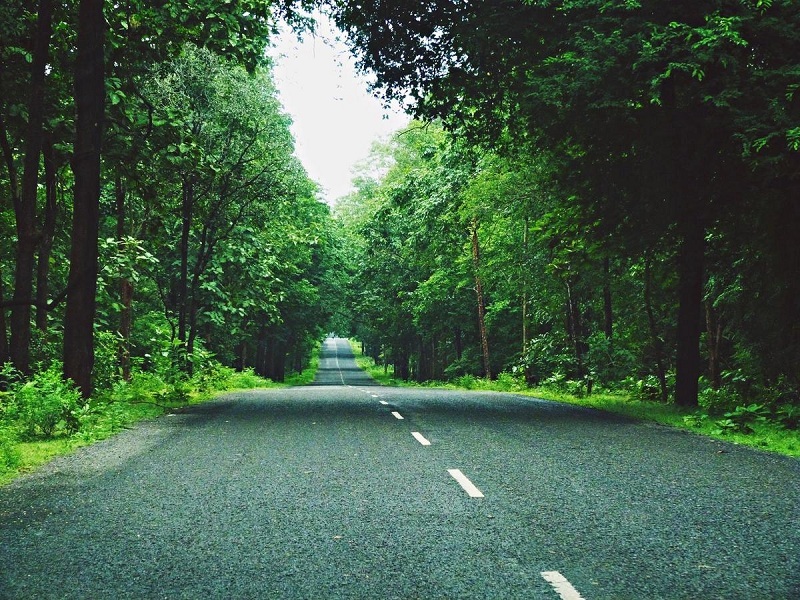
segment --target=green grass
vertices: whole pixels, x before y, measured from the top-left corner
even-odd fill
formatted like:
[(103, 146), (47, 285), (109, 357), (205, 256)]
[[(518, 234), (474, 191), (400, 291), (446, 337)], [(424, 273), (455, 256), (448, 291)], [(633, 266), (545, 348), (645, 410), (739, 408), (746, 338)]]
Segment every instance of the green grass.
[(395, 379), (391, 366), (386, 373), (383, 366), (375, 364), (371, 358), (361, 354), (360, 344), (351, 340), (351, 345), (358, 365), (382, 384), (405, 387), (421, 387), (443, 389), (465, 389), (507, 392), (595, 409), (642, 421), (654, 422), (662, 425), (685, 430), (709, 437), (794, 457), (800, 457), (800, 431), (786, 429), (776, 422), (754, 423), (752, 434), (720, 432), (715, 418), (699, 416), (698, 410), (688, 410), (674, 405), (636, 400), (628, 394), (600, 392), (588, 396), (578, 397), (558, 389), (545, 387), (527, 388), (508, 377), (493, 381), (472, 377), (463, 377), (451, 382), (427, 382), (423, 384)]
[(260, 388), (280, 388), (311, 383), (318, 369), (320, 345), (314, 349), (308, 366), (301, 372), (288, 375), (284, 383), (276, 383), (255, 375), (252, 370), (236, 372), (231, 369), (221, 368), (215, 371), (212, 377), (171, 385), (151, 375), (138, 373), (131, 384), (119, 385), (106, 399), (89, 403), (93, 408), (78, 433), (69, 436), (61, 430), (54, 437), (13, 442), (14, 465), (0, 464), (0, 485), (5, 484), (22, 474), (32, 471), (58, 456), (68, 454), (78, 448), (107, 438), (143, 420), (156, 418), (182, 407), (206, 402), (230, 391)]

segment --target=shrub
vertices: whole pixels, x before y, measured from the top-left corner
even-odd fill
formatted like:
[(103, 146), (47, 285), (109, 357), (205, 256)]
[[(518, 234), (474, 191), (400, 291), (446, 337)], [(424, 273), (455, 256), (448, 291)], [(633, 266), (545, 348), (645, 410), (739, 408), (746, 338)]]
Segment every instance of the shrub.
[(183, 382), (177, 382), (154, 394), (155, 401), (168, 407), (184, 405), (188, 403), (190, 399), (190, 393), (191, 389), (187, 383)]
[(261, 387), (269, 382), (256, 374), (252, 368), (247, 368), (245, 370), (233, 373), (229, 382), (232, 388), (249, 389)]
[(800, 406), (789, 405), (780, 407), (776, 412), (776, 417), (779, 423), (781, 423), (786, 429), (795, 430), (800, 427)]
[(69, 433), (74, 433), (80, 426), (78, 414), (83, 403), (80, 393), (72, 383), (63, 380), (61, 364), (54, 362), (48, 369), (37, 373), (27, 382), (16, 385), (13, 389), (13, 398), (11, 411), (19, 426), (23, 437), (34, 437), (39, 435), (47, 437), (53, 436), (59, 424)]
[(495, 388), (504, 391), (520, 391), (526, 389), (526, 385), (523, 378), (520, 375), (506, 372), (503, 372), (498, 375)]
[(724, 418), (715, 422), (718, 427), (717, 433), (738, 433), (749, 434), (754, 432), (753, 426), (755, 423), (766, 422), (769, 413), (768, 409), (762, 404), (752, 404), (745, 406), (738, 406), (735, 410), (727, 412), (723, 415)]
[(709, 387), (700, 391), (698, 398), (698, 402), (701, 407), (705, 409), (708, 414), (714, 416), (720, 416), (727, 412), (733, 411), (742, 403), (740, 397), (735, 392), (728, 388), (724, 388), (714, 389)]
[(631, 376), (625, 380), (624, 385), (631, 395), (633, 399), (644, 402), (660, 402), (662, 399), (662, 391), (659, 379), (654, 375), (647, 375), (639, 380)]
[(195, 351), (189, 358), (193, 367), (193, 373), (191, 381), (198, 391), (203, 392), (212, 391), (225, 388), (228, 381), (232, 376), (235, 371), (231, 368), (223, 365), (214, 359), (212, 354), (207, 351)]

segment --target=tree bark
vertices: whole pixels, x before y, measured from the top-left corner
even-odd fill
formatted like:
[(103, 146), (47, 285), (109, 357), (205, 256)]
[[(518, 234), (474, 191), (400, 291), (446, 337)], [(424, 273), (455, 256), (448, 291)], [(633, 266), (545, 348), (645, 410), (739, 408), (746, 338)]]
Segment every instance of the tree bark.
[(661, 398), (661, 402), (667, 402), (669, 393), (667, 384), (663, 341), (659, 335), (652, 303), (652, 275), (651, 260), (650, 256), (645, 256), (644, 287), (644, 294), (645, 308), (648, 320), (649, 329), (654, 351), (656, 364), (657, 376), (659, 382)]
[(64, 325), (64, 375), (75, 382), (84, 397), (88, 399), (92, 390), (91, 376), (94, 362), (93, 327), (96, 308), (96, 291), (98, 271), (98, 248), (101, 148), (105, 100), (104, 77), (104, 48), (105, 26), (102, 0), (81, 0), (79, 6), (75, 87), (76, 111), (76, 134), (72, 164), (75, 179), (68, 293)]
[(604, 333), (607, 340), (611, 341), (613, 338), (613, 309), (611, 287), (610, 259), (607, 255), (604, 259), (603, 270), (604, 268), (603, 295), (604, 317)]
[(475, 288), (477, 299), (478, 322), (484, 370), (484, 377), (488, 379), (492, 377), (489, 351), (488, 338), (485, 321), (485, 304), (482, 281), (480, 273), (480, 251), (478, 231), (479, 224), (476, 216), (472, 222), (471, 230), (472, 246), (472, 253), (475, 283)]
[(564, 278), (567, 295), (567, 328), (572, 344), (575, 355), (577, 366), (577, 375), (579, 379), (585, 375), (584, 367), (585, 344), (583, 341), (582, 329), (583, 327), (579, 304), (574, 292), (573, 286), (570, 276), (568, 275)]
[(707, 340), (708, 358), (709, 378), (713, 389), (719, 389), (722, 383), (720, 359), (722, 334), (722, 324), (710, 300), (706, 300), (705, 305), (706, 326)]
[(701, 220), (693, 211), (685, 211), (678, 228), (682, 233), (678, 255), (678, 270), (679, 282), (678, 286), (679, 302), (677, 330), (676, 389), (676, 404), (685, 407), (696, 407), (698, 403), (699, 378), (701, 371), (700, 341), (703, 317), (702, 312), (705, 242), (705, 229)]
[[(527, 269), (523, 261), (522, 278), (522, 296), (521, 300), (522, 316), (522, 356), (524, 356), (527, 350), (528, 340), (528, 295), (527, 290), (528, 286)], [(529, 221), (527, 215), (524, 220), (523, 237), (523, 260), (527, 257), (527, 253), (529, 233)]]
[(49, 281), (50, 261), (55, 232), (57, 211), (57, 187), (56, 176), (57, 168), (53, 141), (51, 136), (45, 136), (43, 152), (45, 171), (45, 180), (46, 198), (44, 220), (38, 257), (36, 295), (37, 304), (36, 311), (36, 327), (44, 333), (48, 327), (48, 313), (47, 304), (49, 293)]
[(28, 106), (28, 125), (21, 191), (15, 206), (17, 245), (15, 261), (14, 306), (11, 313), (11, 358), (17, 369), (24, 373), (30, 372), (31, 312), (31, 302), (33, 290), (35, 255), (39, 239), (36, 223), (36, 211), (40, 158), (43, 136), (45, 83), (52, 26), (53, 6), (51, 0), (40, 0), (31, 69), (31, 82)]
[(180, 245), (180, 270), (178, 287), (178, 338), (184, 345), (187, 341), (188, 299), (188, 275), (189, 243), (194, 199), (193, 194), (193, 185), (190, 174), (184, 178), (182, 188), (182, 202), (181, 211), (182, 225)]
[[(7, 332), (6, 313), (5, 308), (0, 308), (0, 367), (10, 360)], [(4, 301), (4, 297), (5, 295), (3, 282), (2, 271), (0, 271), (0, 306)]]
[[(121, 307), (118, 332), (120, 336), (120, 341), (118, 351), (118, 358), (123, 380), (130, 381), (132, 376), (131, 369), (130, 342), (132, 327), (132, 303), (134, 287), (129, 278), (122, 276), (119, 282), (119, 294)], [(122, 177), (118, 175), (115, 182), (115, 192), (117, 227), (117, 240), (122, 241), (126, 235), (126, 200)]]

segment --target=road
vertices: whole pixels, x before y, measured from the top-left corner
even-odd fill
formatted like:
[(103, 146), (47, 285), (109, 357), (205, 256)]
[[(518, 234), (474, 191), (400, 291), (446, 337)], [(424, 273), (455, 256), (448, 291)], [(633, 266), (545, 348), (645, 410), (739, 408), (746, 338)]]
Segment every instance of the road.
[(11, 599), (66, 598), (374, 598), (378, 599), (509, 598), (553, 600), (648, 599), (800, 599), (800, 461), (762, 453), (672, 430), (510, 394), (390, 388), (376, 385), (356, 367), (346, 340), (327, 339), (315, 386), (237, 393), (140, 425), (109, 440), (84, 449), (0, 489), (0, 597)]

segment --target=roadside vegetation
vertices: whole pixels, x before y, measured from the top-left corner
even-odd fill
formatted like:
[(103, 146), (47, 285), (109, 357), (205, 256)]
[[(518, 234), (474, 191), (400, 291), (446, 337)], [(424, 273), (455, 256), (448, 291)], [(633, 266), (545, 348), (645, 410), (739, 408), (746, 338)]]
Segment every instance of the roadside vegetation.
[(97, 390), (94, 398), (84, 401), (76, 387), (64, 381), (57, 363), (29, 378), (22, 377), (8, 365), (4, 367), (3, 376), (8, 388), (0, 396), (0, 485), (60, 455), (67, 454), (75, 449), (107, 438), (139, 421), (158, 417), (182, 408), (215, 398), (221, 393), (237, 390), (261, 388), (277, 388), (311, 383), (319, 365), (319, 345), (316, 345), (305, 368), (286, 377), (284, 383), (277, 383), (259, 376), (251, 369), (237, 371), (208, 356), (191, 376), (173, 369), (168, 359), (157, 361), (157, 365), (150, 371), (137, 370), (129, 381), (117, 380), (110, 387)]
[(531, 388), (521, 377), (502, 372), (494, 381), (467, 375), (447, 381), (429, 381), (422, 383), (397, 378), (391, 365), (378, 364), (370, 357), (362, 353), (361, 344), (351, 340), (357, 364), (383, 385), (506, 392), (596, 409), (643, 421), (648, 421), (693, 432), (705, 436), (794, 457), (800, 457), (800, 412), (756, 404), (735, 408), (721, 404), (717, 395), (707, 393), (702, 396), (701, 406), (696, 409), (688, 409), (643, 396), (644, 381), (630, 381), (628, 389), (608, 390), (594, 390), (588, 395), (576, 382), (552, 381)]
[[(295, 155), (289, 119), (279, 102), (265, 50), (281, 9), (261, 2), (246, 11), (220, 3), (211, 17), (197, 19), (196, 7), (170, 1), (159, 7), (100, 7), (99, 23), (76, 23), (86, 15), (76, 4), (8, 2), (0, 8), (0, 38), (0, 157), (0, 480), (68, 449), (103, 438), (135, 422), (196, 402), (220, 390), (307, 380), (311, 354), (335, 308), (339, 250), (329, 209)], [(105, 35), (105, 50), (86, 52), (108, 64), (76, 65), (83, 27)], [(94, 102), (87, 110), (75, 88), (93, 77)], [(96, 126), (91, 136), (78, 130), (85, 123)]]

